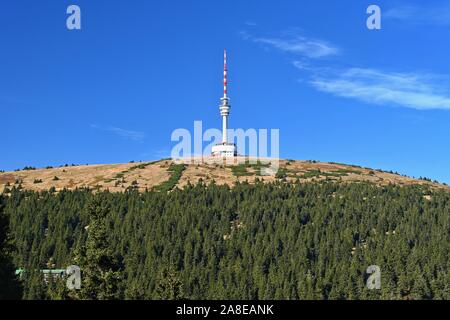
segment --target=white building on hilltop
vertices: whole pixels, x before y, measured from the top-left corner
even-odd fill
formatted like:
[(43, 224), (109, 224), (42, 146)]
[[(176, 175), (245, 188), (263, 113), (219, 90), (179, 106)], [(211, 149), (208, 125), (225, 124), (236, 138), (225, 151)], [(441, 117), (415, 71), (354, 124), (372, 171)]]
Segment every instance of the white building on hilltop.
[(228, 143), (227, 131), (228, 129), (228, 118), (230, 111), (231, 107), (229, 103), (229, 99), (227, 95), (227, 59), (226, 50), (224, 50), (224, 74), (223, 81), (224, 91), (224, 95), (221, 99), (221, 104), (219, 108), (222, 119), (222, 142), (213, 146), (212, 149), (212, 157), (233, 157), (237, 156), (237, 149), (235, 143)]

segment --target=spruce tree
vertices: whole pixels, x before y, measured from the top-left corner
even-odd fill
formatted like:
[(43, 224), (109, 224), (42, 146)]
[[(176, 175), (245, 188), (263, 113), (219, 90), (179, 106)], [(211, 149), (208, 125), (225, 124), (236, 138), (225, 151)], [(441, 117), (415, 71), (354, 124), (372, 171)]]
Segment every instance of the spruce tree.
[(179, 300), (184, 298), (183, 293), (183, 285), (179, 275), (172, 267), (164, 268), (161, 272), (158, 278), (157, 283), (156, 293), (158, 298), (164, 300)]
[(117, 260), (112, 254), (109, 246), (107, 230), (107, 217), (110, 211), (105, 195), (101, 194), (92, 197), (87, 204), (86, 208), (89, 219), (89, 224), (87, 228), (88, 235), (87, 236), (86, 245), (80, 248), (76, 255), (75, 262), (81, 269), (81, 290), (75, 291), (74, 298), (90, 300), (104, 300), (117, 299), (121, 298), (120, 286), (121, 276), (121, 272)]
[(0, 300), (9, 299), (21, 299), (21, 289), (19, 281), (15, 273), (15, 269), (12, 260), (12, 252), (13, 248), (9, 234), (9, 220), (3, 209), (4, 208), (3, 201), (3, 196), (0, 195)]

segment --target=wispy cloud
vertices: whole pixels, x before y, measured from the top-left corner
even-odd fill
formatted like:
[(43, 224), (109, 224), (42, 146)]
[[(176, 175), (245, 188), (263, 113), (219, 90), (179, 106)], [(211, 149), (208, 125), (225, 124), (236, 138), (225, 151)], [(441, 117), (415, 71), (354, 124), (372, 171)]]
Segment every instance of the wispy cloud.
[(373, 69), (351, 68), (340, 72), (335, 71), (331, 73), (319, 75), (315, 74), (310, 82), (317, 90), (334, 94), (342, 97), (353, 98), (370, 103), (389, 105), (394, 105), (422, 110), (439, 109), (450, 110), (450, 92), (440, 89), (440, 83), (443, 79), (435, 75), (423, 74), (393, 73)]
[(446, 4), (442, 4), (437, 7), (434, 3), (432, 7), (426, 6), (415, 6), (409, 5), (401, 6), (389, 9), (385, 11), (382, 15), (383, 18), (394, 20), (399, 20), (405, 22), (416, 24), (448, 25), (450, 25), (450, 5)]
[(433, 109), (450, 110), (450, 77), (420, 72), (414, 72), (410, 73), (386, 71), (370, 68), (358, 68), (354, 67), (338, 68), (334, 66), (324, 66), (321, 60), (309, 58), (319, 58), (339, 54), (339, 49), (323, 40), (309, 39), (299, 35), (297, 29), (285, 34), (289, 39), (279, 38), (255, 37), (246, 32), (240, 33), (244, 39), (274, 47), (285, 52), (294, 53), (299, 55), (293, 62), (294, 67), (302, 71), (304, 78), (298, 81), (307, 82), (319, 91), (329, 93), (337, 96), (356, 99), (371, 104), (400, 106), (420, 110), (429, 110)]
[(141, 132), (129, 130), (113, 126), (110, 126), (104, 127), (93, 124), (92, 123), (91, 128), (92, 128), (104, 131), (107, 131), (126, 139), (139, 142), (143, 141), (145, 137), (145, 133)]
[(293, 35), (287, 38), (259, 37), (255, 37), (246, 32), (240, 32), (244, 39), (253, 41), (253, 42), (268, 46), (273, 47), (281, 51), (315, 59), (335, 55), (339, 53), (339, 49), (328, 42), (318, 39), (309, 38), (299, 35)]

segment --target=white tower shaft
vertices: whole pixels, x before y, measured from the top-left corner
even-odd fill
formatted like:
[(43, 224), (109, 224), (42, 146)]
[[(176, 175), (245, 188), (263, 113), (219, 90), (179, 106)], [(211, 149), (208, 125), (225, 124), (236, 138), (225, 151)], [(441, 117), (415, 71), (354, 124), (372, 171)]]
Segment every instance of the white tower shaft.
[(228, 139), (227, 137), (228, 121), (228, 117), (226, 116), (221, 117), (223, 118), (223, 122), (222, 127), (223, 125), (222, 139), (222, 143), (226, 144)]

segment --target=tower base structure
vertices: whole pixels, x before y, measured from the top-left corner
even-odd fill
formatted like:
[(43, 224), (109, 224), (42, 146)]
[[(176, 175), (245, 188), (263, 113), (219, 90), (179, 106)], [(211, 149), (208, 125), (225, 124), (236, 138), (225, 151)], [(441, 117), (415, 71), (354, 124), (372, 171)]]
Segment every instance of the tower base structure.
[(236, 157), (237, 155), (237, 149), (236, 144), (232, 143), (221, 143), (213, 146), (212, 147), (212, 151), (211, 156), (220, 158), (227, 157), (225, 158), (232, 157)]

